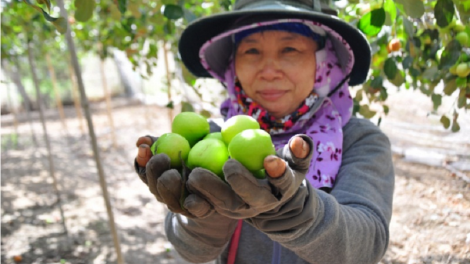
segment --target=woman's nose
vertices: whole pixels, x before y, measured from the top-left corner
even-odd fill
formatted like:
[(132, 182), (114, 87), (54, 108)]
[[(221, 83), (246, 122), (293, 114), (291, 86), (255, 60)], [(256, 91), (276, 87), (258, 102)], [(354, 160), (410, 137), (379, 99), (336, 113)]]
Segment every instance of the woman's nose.
[(276, 58), (269, 57), (263, 59), (262, 67), (261, 68), (260, 77), (268, 81), (271, 81), (282, 77), (282, 73), (279, 62)]

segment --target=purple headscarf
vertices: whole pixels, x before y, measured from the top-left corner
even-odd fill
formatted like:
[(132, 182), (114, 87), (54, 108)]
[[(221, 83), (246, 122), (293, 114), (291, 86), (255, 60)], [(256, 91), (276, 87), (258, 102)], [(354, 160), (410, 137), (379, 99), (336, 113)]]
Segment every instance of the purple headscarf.
[[(350, 47), (338, 34), (327, 27), (315, 22), (299, 20), (314, 30), (327, 32), (328, 36), (324, 48), (316, 52), (316, 79), (313, 91), (321, 97), (314, 104), (307, 113), (297, 120), (291, 128), (284, 130), (270, 130), (271, 136), (276, 149), (282, 148), (294, 134), (305, 134), (311, 137), (314, 142), (314, 153), (306, 178), (314, 188), (332, 188), (334, 184), (342, 159), (342, 149), (343, 137), (342, 128), (349, 120), (352, 114), (353, 101), (350, 95), (346, 79), (355, 61)], [(235, 73), (233, 60), (223, 76), (212, 75), (227, 84), (229, 98), (221, 105), (221, 110), (227, 113), (226, 119), (236, 115), (245, 114), (237, 99), (235, 88)], [(337, 52), (331, 38), (335, 38), (335, 43), (342, 43), (349, 53), (349, 58), (346, 65), (342, 66), (338, 59)], [(244, 30), (239, 28), (236, 30), (224, 33), (223, 36), (218, 36), (206, 43), (201, 49), (201, 62), (211, 74), (210, 67), (204, 59), (205, 48), (219, 38)], [(286, 20), (257, 23), (246, 28), (277, 23), (285, 23)], [(300, 22), (297, 20), (291, 20), (288, 22)], [(334, 89), (334, 93), (330, 94)]]

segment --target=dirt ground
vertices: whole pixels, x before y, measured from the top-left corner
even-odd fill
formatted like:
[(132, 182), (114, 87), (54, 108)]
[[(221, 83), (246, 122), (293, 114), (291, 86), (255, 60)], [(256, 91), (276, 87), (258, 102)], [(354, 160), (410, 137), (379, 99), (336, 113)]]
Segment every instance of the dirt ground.
[[(66, 109), (68, 127), (63, 126), (54, 110), (49, 110), (47, 127), (53, 154), (54, 173), (58, 180), (68, 233), (68, 237), (64, 233), (60, 213), (49, 170), (49, 165), (41, 126), (36, 115), (33, 123), (23, 122), (17, 127), (18, 137), (13, 136), (15, 131), (11, 117), (2, 117), (1, 182), (1, 263), (10, 264), (15, 256), (22, 256), (22, 263), (98, 263), (117, 263), (104, 202), (88, 133), (82, 133), (74, 108)], [(394, 147), (394, 162), (396, 173), (396, 182), (390, 246), (381, 264), (415, 264), (419, 263), (470, 264), (470, 183), (466, 180), (470, 175), (469, 171), (463, 170), (468, 163), (470, 144), (466, 133), (455, 135), (423, 125), (429, 133), (425, 135), (417, 122), (412, 122), (418, 127), (404, 131), (404, 124), (396, 120), (407, 119), (407, 112), (393, 113), (383, 123), (383, 130), (389, 134)], [(113, 134), (103, 105), (94, 106), (93, 120), (99, 144), (100, 153), (122, 250), (126, 264), (185, 263), (167, 241), (163, 229), (163, 221), (166, 209), (157, 202), (133, 171), (132, 161), (136, 152), (135, 141), (138, 136), (147, 134), (158, 135), (169, 130), (169, 110), (159, 107), (125, 103), (121, 104), (114, 103), (113, 116), (116, 131), (117, 145), (113, 145)], [(432, 166), (410, 160), (410, 148), (419, 145), (418, 139), (428, 138), (432, 141), (436, 137), (442, 139), (446, 148), (440, 148), (440, 157), (444, 157), (439, 165)], [(429, 151), (429, 146), (420, 145), (422, 150)], [(419, 114), (411, 108), (407, 109), (415, 115)], [(461, 167), (452, 167), (453, 162)], [(412, 137), (417, 133), (423, 136)]]

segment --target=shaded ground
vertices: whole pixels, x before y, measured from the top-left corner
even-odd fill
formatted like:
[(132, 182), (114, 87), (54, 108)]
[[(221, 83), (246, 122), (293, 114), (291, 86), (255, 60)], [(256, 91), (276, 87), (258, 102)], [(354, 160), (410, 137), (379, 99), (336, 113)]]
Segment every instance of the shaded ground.
[[(67, 131), (63, 128), (54, 111), (50, 111), (47, 125), (54, 157), (55, 174), (58, 179), (69, 236), (69, 243), (64, 235), (50, 175), (41, 127), (37, 120), (32, 124), (37, 146), (33, 141), (29, 123), (25, 122), (18, 127), (18, 137), (12, 136), (14, 129), (8, 117), (2, 117), (1, 199), (1, 263), (14, 263), (13, 257), (21, 254), (24, 263), (117, 263), (107, 221), (107, 217), (88, 135), (82, 134), (73, 109), (67, 109)], [(385, 132), (389, 134), (395, 150), (396, 186), (393, 217), (391, 227), (391, 244), (382, 264), (447, 263), (470, 264), (470, 184), (461, 177), (470, 177), (470, 173), (461, 169), (468, 165), (469, 141), (466, 132), (456, 136), (431, 125), (409, 120), (408, 110), (421, 121), (421, 116), (410, 106), (399, 112), (392, 112), (382, 125)], [(136, 152), (134, 144), (137, 136), (148, 134), (158, 135), (169, 130), (168, 110), (157, 107), (114, 103), (113, 116), (119, 145), (113, 147), (112, 133), (103, 106), (96, 106), (93, 118), (99, 142), (100, 151), (125, 261), (131, 264), (184, 263), (167, 242), (163, 230), (163, 219), (166, 211), (152, 196), (134, 173), (131, 163)], [(433, 166), (410, 162), (413, 153), (408, 150), (415, 147), (428, 153), (435, 152)], [(402, 97), (396, 104), (408, 104)], [(406, 122), (414, 124), (412, 129), (406, 127)]]

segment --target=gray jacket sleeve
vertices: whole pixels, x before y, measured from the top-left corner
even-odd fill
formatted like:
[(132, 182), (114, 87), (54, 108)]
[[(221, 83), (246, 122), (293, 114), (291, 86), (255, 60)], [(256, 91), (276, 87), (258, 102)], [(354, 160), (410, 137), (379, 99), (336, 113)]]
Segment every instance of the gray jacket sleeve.
[(309, 263), (354, 264), (360, 263), (362, 264), (377, 263), (385, 253), (389, 239), (389, 224), (391, 219), (394, 184), (394, 174), (390, 143), (387, 137), (369, 121), (353, 118), (343, 129), (344, 138), (343, 145), (343, 155), (342, 164), (335, 185), (330, 194), (310, 188), (309, 202), (312, 206), (312, 220), (298, 229), (281, 232), (266, 234), (273, 240), (294, 252), (300, 257)]

